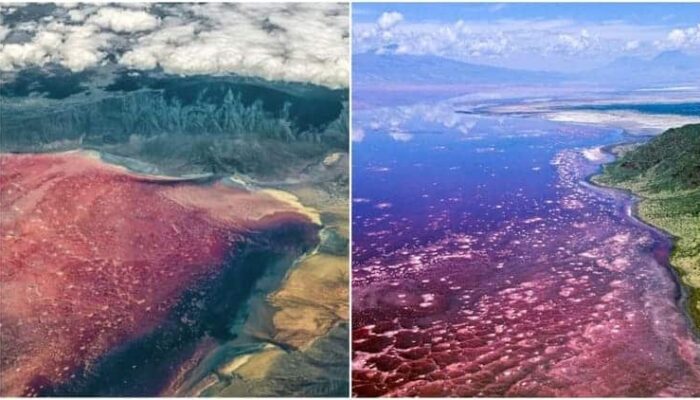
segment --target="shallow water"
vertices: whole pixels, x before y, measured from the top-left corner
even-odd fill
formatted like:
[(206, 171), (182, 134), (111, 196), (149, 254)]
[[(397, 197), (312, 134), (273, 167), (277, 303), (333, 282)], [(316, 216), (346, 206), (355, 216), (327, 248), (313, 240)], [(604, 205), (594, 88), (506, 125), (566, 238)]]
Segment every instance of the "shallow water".
[(700, 116), (700, 103), (696, 102), (686, 102), (684, 103), (665, 103), (647, 104), (641, 103), (603, 104), (573, 107), (573, 109), (602, 110), (626, 110), (649, 114), (679, 115), (690, 116)]
[[(379, 130), (354, 146), (353, 301), (353, 393), (360, 396), (501, 396), (687, 396), (700, 394), (700, 350), (682, 310), (680, 289), (667, 263), (671, 242), (660, 233), (630, 217), (631, 198), (625, 194), (591, 187), (584, 180), (608, 159), (597, 147), (626, 140), (620, 131), (515, 119), (481, 120), (467, 133), (458, 133), (459, 123), (438, 124), (413, 121), (397, 141)], [(374, 116), (369, 112), (359, 114), (356, 124), (369, 126)]]

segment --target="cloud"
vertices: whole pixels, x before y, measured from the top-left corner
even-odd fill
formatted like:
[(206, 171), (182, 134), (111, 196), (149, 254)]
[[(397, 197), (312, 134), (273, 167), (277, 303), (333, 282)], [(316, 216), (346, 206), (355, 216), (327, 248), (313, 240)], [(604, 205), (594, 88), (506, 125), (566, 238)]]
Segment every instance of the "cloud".
[[(378, 22), (358, 22), (353, 25), (353, 51), (357, 53), (370, 52), (421, 55), (432, 55), (474, 63), (539, 70), (582, 70), (601, 66), (612, 61), (624, 53), (642, 57), (654, 56), (658, 50), (654, 45), (655, 41), (662, 40), (670, 47), (666, 39), (669, 29), (661, 25), (639, 25), (621, 20), (596, 22), (559, 18), (507, 18), (491, 17), (486, 13), (479, 19), (464, 20), (455, 15), (455, 22), (430, 20), (422, 21), (405, 21), (382, 30)], [(684, 43), (686, 49), (691, 42), (688, 38), (695, 34), (696, 29), (688, 29), (676, 34), (676, 43)]]
[(403, 20), (403, 15), (398, 12), (384, 12), (377, 21), (377, 25), (383, 30), (389, 29), (397, 24)]
[(280, 4), (263, 5), (243, 4), (232, 6), (228, 4), (182, 5), (185, 10), (204, 19), (208, 23), (191, 22), (185, 26), (180, 19), (167, 20), (162, 29), (141, 37), (133, 47), (121, 57), (120, 62), (132, 68), (148, 69), (158, 65), (168, 72), (179, 74), (220, 74), (231, 72), (246, 76), (261, 76), (274, 80), (309, 82), (332, 87), (346, 87), (348, 79), (348, 33), (347, 11), (345, 7), (327, 4)]
[(81, 22), (85, 20), (88, 14), (83, 11), (75, 9), (72, 9), (68, 11), (68, 16), (71, 22)]
[(11, 43), (0, 46), (0, 70), (9, 71), (34, 66), (41, 66), (51, 63), (59, 64), (73, 71), (78, 72), (98, 64), (103, 60), (106, 55), (101, 49), (107, 45), (112, 35), (105, 33), (101, 33), (95, 25), (68, 25), (58, 22), (51, 22), (39, 29), (30, 41), (23, 43)]
[(365, 129), (381, 134), (385, 134), (397, 141), (406, 142), (411, 141), (415, 136), (416, 132), (424, 131), (431, 132), (445, 130), (463, 135), (469, 136), (480, 117), (472, 115), (468, 115), (455, 112), (456, 106), (454, 102), (459, 99), (434, 103), (420, 103), (411, 105), (395, 107), (385, 107), (359, 112), (354, 115), (353, 141), (360, 142), (366, 137)]
[(630, 51), (632, 51), (638, 49), (640, 46), (640, 42), (636, 40), (630, 40), (632, 41), (628, 41), (625, 45), (625, 50)]
[[(141, 69), (146, 70), (153, 69), (162, 64), (165, 69), (169, 69), (169, 64), (177, 65), (180, 62), (178, 50), (181, 54), (183, 49), (190, 48), (191, 43), (195, 40), (197, 28), (196, 24), (184, 25), (176, 21), (170, 21), (169, 25), (147, 36), (142, 37), (136, 45), (122, 56), (119, 61), (122, 64), (134, 69)], [(192, 64), (189, 60), (184, 60), (185, 66)], [(170, 68), (171, 69), (180, 69), (180, 67)], [(201, 51), (197, 55), (202, 56)], [(185, 71), (179, 71), (181, 74)], [(200, 57), (195, 58), (197, 61)]]
[(58, 55), (60, 64), (74, 72), (81, 71), (99, 64), (107, 54), (100, 49), (106, 47), (112, 35), (99, 32), (99, 30), (93, 26), (89, 25), (79, 25), (66, 27), (63, 43), (59, 47)]
[(51, 54), (52, 50), (58, 47), (62, 44), (62, 35), (54, 32), (45, 31), (37, 34), (31, 42), (19, 44), (15, 43), (4, 45), (0, 54), (0, 69), (5, 70), (11, 69), (14, 65), (21, 68), (34, 65), (43, 65), (52, 58)]
[(407, 142), (413, 139), (413, 135), (404, 132), (393, 130), (389, 132), (389, 136), (393, 139), (397, 141), (403, 142)]
[(505, 52), (509, 48), (510, 42), (505, 36), (501, 35), (495, 37), (481, 38), (471, 43), (469, 47), (468, 51), (471, 56), (494, 55), (499, 55)]
[(353, 128), (352, 133), (352, 141), (357, 142), (361, 142), (364, 140), (365, 134), (364, 130), (361, 128)]
[(583, 29), (577, 34), (559, 34), (556, 42), (553, 46), (549, 48), (549, 51), (560, 52), (571, 54), (576, 54), (584, 52), (592, 47), (595, 43), (595, 39), (591, 37), (587, 29)]
[[(9, 71), (55, 63), (75, 71), (91, 68), (113, 60), (125, 67), (144, 70), (162, 68), (165, 72), (184, 75), (205, 74), (232, 74), (276, 80), (318, 84), (334, 88), (348, 87), (349, 69), (349, 41), (348, 8), (346, 4), (308, 3), (250, 3), (230, 4), (218, 3), (180, 4), (159, 3), (152, 5), (136, 4), (132, 6), (82, 5), (57, 8), (52, 14), (25, 28), (30, 38), (25, 43), (0, 44), (0, 70)], [(6, 36), (21, 28), (17, 25), (0, 30), (0, 34)]]
[[(135, 32), (151, 30), (156, 28), (160, 22), (158, 18), (144, 11), (139, 11), (108, 7), (101, 9), (94, 15), (89, 18), (88, 22), (92, 23), (102, 28), (111, 30), (117, 32)], [(74, 12), (77, 10), (71, 10)]]
[(6, 27), (1, 24), (0, 25), (0, 41), (3, 41), (9, 33), (10, 32), (9, 28)]
[(674, 29), (668, 33), (665, 42), (661, 42), (661, 47), (677, 49), (700, 49), (700, 23), (699, 25), (683, 29)]

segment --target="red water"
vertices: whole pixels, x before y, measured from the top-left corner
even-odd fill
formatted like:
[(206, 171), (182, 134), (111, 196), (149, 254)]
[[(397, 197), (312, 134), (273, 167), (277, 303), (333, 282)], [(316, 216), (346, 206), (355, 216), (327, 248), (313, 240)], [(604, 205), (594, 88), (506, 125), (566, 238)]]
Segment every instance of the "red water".
[[(150, 370), (157, 370), (161, 353), (177, 354), (180, 338), (192, 339), (185, 334), (202, 319), (207, 282), (220, 279), (243, 243), (249, 243), (261, 234), (304, 227), (304, 233), (294, 237), (293, 243), (313, 242), (316, 233), (309, 220), (289, 206), (269, 196), (214, 184), (204, 186), (137, 175), (79, 153), (3, 155), (0, 159), (0, 326), (0, 396), (26, 396), (49, 395), (56, 389), (63, 393), (79, 393), (85, 382), (98, 376), (98, 364), (131, 344), (144, 341), (157, 330), (169, 330), (168, 341), (157, 345), (158, 350), (125, 364), (128, 371), (147, 365)], [(292, 245), (282, 240), (264, 245), (272, 250)], [(183, 307), (183, 299), (195, 290), (203, 294)], [(115, 378), (116, 385), (141, 388), (134, 382)], [(116, 367), (105, 374), (110, 378), (124, 376)], [(154, 373), (152, 380), (161, 383), (167, 378)], [(183, 317), (173, 318), (179, 308), (184, 308)], [(159, 386), (153, 385), (147, 393), (156, 393)], [(175, 355), (166, 362), (173, 366)]]
[[(378, 219), (393, 220), (391, 227), (371, 234), (373, 240), (358, 241), (353, 282), (353, 394), (361, 396), (700, 396), (700, 351), (679, 304), (680, 290), (666, 261), (671, 243), (666, 237), (626, 215), (631, 201), (625, 194), (594, 190), (581, 182), (595, 167), (576, 151), (559, 151), (548, 168), (554, 169), (553, 181), (544, 185), (556, 194), (553, 200), (539, 200), (541, 216), (534, 217), (505, 212), (501, 223), (477, 230), (479, 215), (463, 214), (473, 228), (449, 230), (429, 243), (407, 238), (400, 226), (410, 226), (409, 217), (391, 217), (391, 203), (381, 206), (388, 212), (371, 223), (361, 218), (359, 228), (383, 225)], [(491, 208), (513, 208), (532, 199), (522, 195), (509, 204), (490, 204)], [(515, 183), (500, 189), (521, 193)], [(435, 206), (432, 219), (442, 217)]]

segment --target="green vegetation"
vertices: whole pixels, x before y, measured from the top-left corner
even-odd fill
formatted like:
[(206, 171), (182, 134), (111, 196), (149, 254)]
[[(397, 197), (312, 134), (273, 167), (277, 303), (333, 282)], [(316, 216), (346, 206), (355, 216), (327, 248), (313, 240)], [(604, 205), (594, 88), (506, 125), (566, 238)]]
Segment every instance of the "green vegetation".
[(688, 307), (696, 326), (700, 328), (700, 124), (694, 124), (668, 130), (645, 144), (624, 152), (619, 159), (605, 167), (603, 173), (593, 178), (596, 183), (630, 190), (641, 198), (638, 209), (638, 213), (640, 218), (672, 234), (676, 238), (675, 247), (670, 262), (679, 272), (685, 285), (689, 288), (690, 296)]

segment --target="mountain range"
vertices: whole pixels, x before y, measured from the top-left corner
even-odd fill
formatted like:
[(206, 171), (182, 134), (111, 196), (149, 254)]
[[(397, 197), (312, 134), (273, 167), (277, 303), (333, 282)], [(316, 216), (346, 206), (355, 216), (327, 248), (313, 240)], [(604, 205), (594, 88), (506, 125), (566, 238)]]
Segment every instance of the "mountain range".
[(370, 85), (379, 83), (446, 84), (550, 84), (573, 83), (614, 85), (620, 87), (647, 87), (651, 85), (684, 84), (695, 84), (700, 81), (700, 55), (693, 55), (678, 51), (665, 51), (650, 59), (635, 57), (621, 57), (604, 66), (582, 72), (553, 72), (524, 70), (470, 63), (431, 55), (409, 55), (390, 53), (379, 54), (370, 52), (353, 55), (353, 76), (355, 84)]

